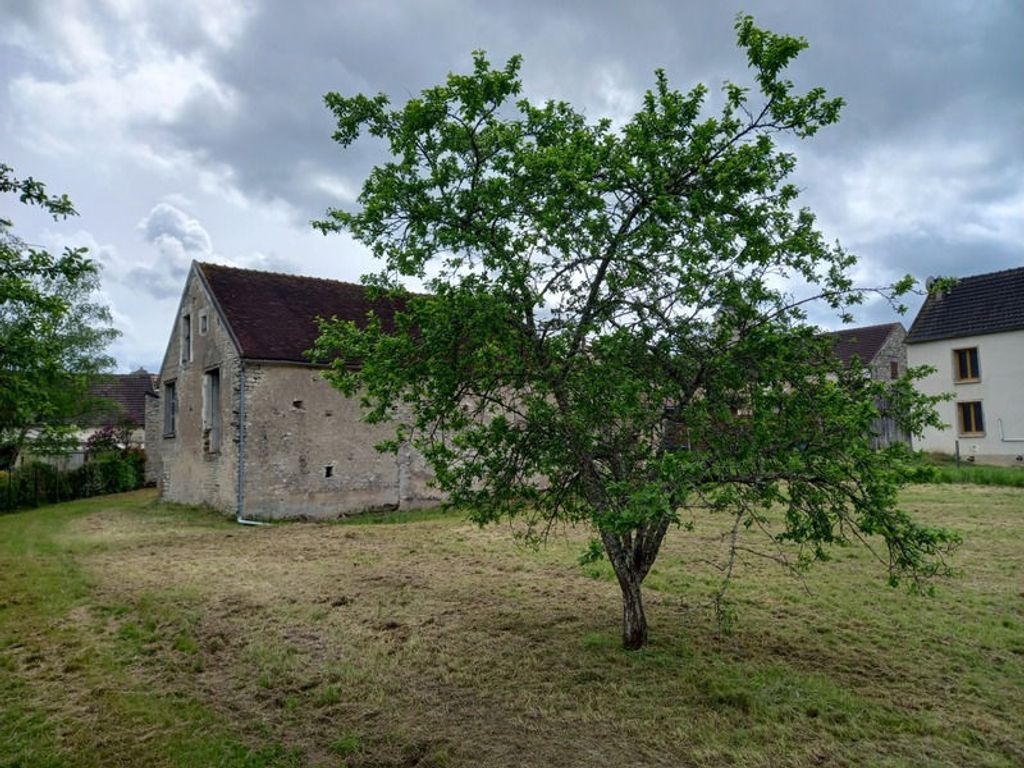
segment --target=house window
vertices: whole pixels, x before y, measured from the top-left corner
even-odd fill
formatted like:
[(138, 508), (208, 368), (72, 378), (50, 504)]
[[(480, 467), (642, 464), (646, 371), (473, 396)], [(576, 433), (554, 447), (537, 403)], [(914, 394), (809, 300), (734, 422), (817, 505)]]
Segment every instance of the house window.
[(191, 316), (187, 314), (182, 316), (181, 321), (181, 361), (183, 364), (192, 361), (192, 335)]
[(898, 361), (890, 361), (890, 379), (898, 379), (900, 374), (899, 371), (899, 365)]
[(982, 408), (982, 403), (979, 401), (972, 402), (963, 402), (957, 403), (958, 414), (959, 418), (959, 431), (961, 435), (984, 435), (984, 422)]
[(980, 380), (980, 370), (977, 346), (972, 348), (958, 349), (953, 351), (954, 359), (954, 382), (968, 382)]
[(177, 404), (176, 390), (176, 386), (174, 382), (169, 382), (164, 384), (164, 435), (167, 437), (174, 437), (176, 430)]
[(204, 450), (209, 453), (219, 452), (221, 440), (221, 425), (220, 380), (219, 369), (214, 369), (204, 373), (203, 404), (203, 432)]
[(201, 336), (205, 336), (208, 332), (209, 327), (208, 318), (208, 314), (206, 311), (202, 311), (199, 316), (199, 332)]

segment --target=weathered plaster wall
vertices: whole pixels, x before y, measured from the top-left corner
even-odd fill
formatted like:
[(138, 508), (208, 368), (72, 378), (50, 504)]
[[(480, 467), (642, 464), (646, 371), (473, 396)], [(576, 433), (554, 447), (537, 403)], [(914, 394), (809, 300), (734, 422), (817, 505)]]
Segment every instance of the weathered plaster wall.
[[(965, 457), (971, 456), (980, 463), (1019, 464), (1015, 458), (1024, 454), (1024, 393), (1024, 330), (914, 344), (909, 345), (908, 359), (912, 366), (932, 365), (937, 371), (918, 383), (919, 389), (929, 396), (953, 392), (954, 400), (941, 403), (937, 406), (941, 419), (949, 426), (946, 430), (928, 429), (920, 440), (915, 440), (915, 448), (949, 454), (954, 453), (956, 440), (960, 441), (960, 454)], [(983, 435), (960, 436), (956, 402), (978, 401), (982, 403), (985, 431)], [(961, 383), (954, 382), (953, 349), (977, 347), (980, 376), (978, 381)]]
[(300, 365), (246, 362), (246, 407), (245, 516), (263, 519), (294, 517), (331, 518), (372, 509), (407, 508), (436, 504), (440, 500), (437, 492), (427, 487), (428, 472), (421, 457), (405, 448), (397, 456), (376, 451), (374, 445), (392, 436), (393, 428), (388, 425), (368, 425), (360, 420), (361, 410), (357, 399), (347, 399), (324, 380), (319, 369)]
[[(147, 425), (157, 436), (146, 445), (158, 447), (155, 455), (159, 457), (153, 469), (163, 499), (182, 503), (207, 505), (228, 513), (234, 513), (236, 494), (238, 395), (237, 389), (239, 357), (228, 331), (222, 323), (201, 280), (191, 271), (160, 374), (159, 406), (155, 425)], [(218, 451), (207, 450), (203, 429), (203, 374), (219, 367), (221, 384), (220, 405), (220, 421), (223, 430)], [(177, 424), (173, 435), (164, 433), (164, 412), (169, 406), (165, 387), (170, 381), (175, 384), (177, 395)], [(187, 313), (192, 319), (192, 353), (190, 362), (181, 362), (181, 317)], [(205, 312), (208, 319), (208, 331), (203, 335), (200, 328), (200, 315)]]
[(891, 362), (897, 362), (899, 375), (903, 375), (907, 369), (907, 350), (905, 342), (906, 331), (899, 325), (890, 334), (876, 355), (871, 367), (873, 378), (881, 380), (888, 380), (891, 376)]

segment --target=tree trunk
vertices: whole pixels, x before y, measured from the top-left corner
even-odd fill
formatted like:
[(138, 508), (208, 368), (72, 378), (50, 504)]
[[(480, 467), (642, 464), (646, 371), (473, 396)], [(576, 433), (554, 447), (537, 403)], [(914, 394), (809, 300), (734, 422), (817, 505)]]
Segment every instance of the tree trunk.
[(646, 644), (648, 639), (648, 630), (646, 617), (644, 613), (640, 583), (620, 579), (623, 601), (623, 647), (628, 650), (638, 650)]
[(623, 600), (623, 646), (629, 650), (638, 650), (648, 642), (648, 628), (642, 600), (641, 585), (654, 562), (670, 521), (670, 517), (666, 516), (624, 534), (601, 530), (602, 540), (619, 582)]

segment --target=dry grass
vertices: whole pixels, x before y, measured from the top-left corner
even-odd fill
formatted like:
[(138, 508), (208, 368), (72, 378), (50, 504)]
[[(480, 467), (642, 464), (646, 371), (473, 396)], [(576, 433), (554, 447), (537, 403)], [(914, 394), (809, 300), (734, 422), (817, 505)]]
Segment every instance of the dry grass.
[(640, 654), (619, 650), (619, 593), (606, 566), (577, 566), (585, 536), (569, 533), (539, 552), (518, 547), (503, 528), (480, 530), (455, 518), (426, 514), (395, 525), (283, 525), (240, 528), (196, 510), (155, 506), (144, 493), (71, 504), (0, 519), (0, 534), (16, 532), (0, 561), (6, 605), (0, 604), (0, 701), (16, 711), (0, 721), (0, 765), (190, 765), (508, 766), (685, 765), (801, 766), (820, 765), (1015, 765), (1024, 762), (1024, 492), (1018, 489), (946, 486), (915, 488), (906, 500), (919, 514), (962, 531), (967, 541), (956, 562), (964, 573), (928, 600), (886, 588), (880, 571), (861, 550), (837, 550), (835, 562), (815, 568), (804, 587), (767, 561), (745, 562), (732, 592), (739, 618), (731, 635), (721, 637), (707, 604), (718, 575), (705, 561), (720, 545), (714, 524), (673, 533), (646, 589), (653, 644)]

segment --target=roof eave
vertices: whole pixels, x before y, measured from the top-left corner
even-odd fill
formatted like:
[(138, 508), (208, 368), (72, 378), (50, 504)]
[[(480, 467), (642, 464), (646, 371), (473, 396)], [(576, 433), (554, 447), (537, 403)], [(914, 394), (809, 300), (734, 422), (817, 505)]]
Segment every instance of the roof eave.
[(969, 332), (950, 334), (944, 334), (939, 336), (921, 339), (915, 339), (908, 335), (904, 343), (911, 344), (918, 344), (931, 343), (972, 337), (996, 335), (1000, 334), (1024, 332), (1024, 325), (995, 330), (978, 330)]

